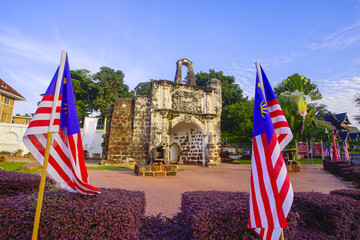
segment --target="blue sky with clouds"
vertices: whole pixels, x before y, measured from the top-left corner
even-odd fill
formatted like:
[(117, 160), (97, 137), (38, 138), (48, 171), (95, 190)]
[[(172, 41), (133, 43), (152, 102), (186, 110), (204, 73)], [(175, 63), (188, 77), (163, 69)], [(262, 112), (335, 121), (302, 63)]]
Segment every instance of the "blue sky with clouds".
[(1, 0), (0, 5), (1, 12), (0, 19), (0, 77), (24, 96), (28, 101), (16, 103), (15, 113), (33, 113), (36, 109), (36, 104), (40, 99), (39, 95), (45, 91), (60, 61), (60, 53), (63, 48), (68, 52), (71, 69), (87, 69), (95, 74), (102, 65), (125, 72), (125, 82), (132, 90), (138, 83), (154, 79), (174, 79), (177, 59), (187, 58), (194, 62), (194, 73), (214, 69), (234, 76), (246, 95), (253, 97), (256, 71), (254, 62), (259, 60), (273, 87), (294, 72), (304, 75), (319, 86), (323, 99), (319, 101), (326, 104), (329, 110), (338, 113), (347, 112), (352, 124), (357, 125), (352, 117), (360, 112), (353, 102), (354, 95), (360, 92), (360, 1), (355, 0), (337, 1), (333, 0), (273, 1), (187, 1), (135, 1), (19, 1)]

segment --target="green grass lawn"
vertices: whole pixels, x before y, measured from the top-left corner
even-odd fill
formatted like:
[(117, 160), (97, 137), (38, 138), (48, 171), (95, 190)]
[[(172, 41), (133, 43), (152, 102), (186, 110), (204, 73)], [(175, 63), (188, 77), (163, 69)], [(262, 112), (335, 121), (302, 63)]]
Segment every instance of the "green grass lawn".
[[(313, 164), (322, 164), (322, 159), (320, 158), (314, 158), (313, 160)], [(300, 160), (298, 161), (302, 164), (308, 164), (308, 160), (306, 159), (304, 160)], [(309, 160), (309, 164), (312, 164), (312, 161), (310, 157)]]
[(251, 164), (251, 160), (242, 160), (238, 159), (240, 160), (233, 160), (241, 164)]
[[(6, 162), (1, 164), (0, 163), (0, 167), (1, 167), (6, 171), (12, 171), (28, 173), (37, 173), (42, 171), (16, 171), (19, 167), (27, 163), (28, 162)], [(120, 166), (110, 166), (100, 165), (102, 166), (94, 167), (87, 167), (88, 170), (121, 170), (128, 169)]]
[(121, 170), (128, 169), (120, 166), (115, 166), (103, 165), (99, 165), (101, 166), (93, 167), (87, 167), (88, 170)]
[[(233, 160), (241, 164), (251, 164), (251, 160)], [(320, 158), (314, 158), (313, 160), (313, 164), (322, 164), (322, 159)], [(298, 161), (302, 164), (306, 164), (306, 165), (308, 164), (308, 160), (306, 159), (304, 160), (303, 160)], [(312, 164), (312, 162), (310, 158), (309, 160), (309, 164)]]
[(21, 166), (27, 163), (25, 162), (5, 162), (1, 164), (0, 163), (0, 167), (1, 167), (6, 171), (13, 171), (17, 169)]

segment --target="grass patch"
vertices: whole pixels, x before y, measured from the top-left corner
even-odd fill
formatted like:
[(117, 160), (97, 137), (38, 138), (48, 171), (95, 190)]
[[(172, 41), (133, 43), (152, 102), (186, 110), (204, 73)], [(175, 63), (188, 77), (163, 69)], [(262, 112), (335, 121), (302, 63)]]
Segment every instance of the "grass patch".
[(251, 160), (244, 160), (236, 159), (238, 160), (233, 160), (241, 164), (251, 164)]
[(13, 171), (17, 169), (21, 166), (27, 163), (25, 162), (5, 162), (1, 164), (0, 163), (0, 167), (1, 167), (6, 171)]
[[(313, 164), (322, 164), (322, 159), (320, 158), (314, 158), (313, 160)], [(308, 164), (308, 160), (306, 159), (302, 160), (297, 160), (302, 164), (306, 164), (306, 165)], [(312, 161), (310, 157), (309, 162), (309, 164), (312, 164)]]
[(120, 166), (102, 165), (99, 165), (101, 166), (93, 167), (87, 167), (88, 170), (123, 170), (128, 169)]

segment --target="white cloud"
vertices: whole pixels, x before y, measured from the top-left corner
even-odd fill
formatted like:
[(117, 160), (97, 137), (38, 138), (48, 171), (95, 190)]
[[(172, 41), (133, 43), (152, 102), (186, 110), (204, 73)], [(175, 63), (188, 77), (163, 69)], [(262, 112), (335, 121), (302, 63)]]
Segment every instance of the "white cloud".
[(317, 50), (327, 48), (342, 48), (357, 44), (360, 44), (360, 22), (358, 22), (354, 24), (340, 29), (336, 32), (324, 37), (323, 41), (319, 43), (314, 43), (310, 44), (310, 48), (313, 50)]

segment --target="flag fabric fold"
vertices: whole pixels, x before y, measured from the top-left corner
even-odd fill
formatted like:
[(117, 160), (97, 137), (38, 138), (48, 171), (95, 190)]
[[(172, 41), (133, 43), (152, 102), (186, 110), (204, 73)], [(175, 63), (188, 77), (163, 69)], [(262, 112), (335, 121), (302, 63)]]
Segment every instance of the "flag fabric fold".
[[(54, 99), (57, 79), (59, 72), (59, 67), (57, 70), (46, 92), (38, 106), (37, 110), (24, 135), (23, 140), (25, 145), (41, 165), (43, 165), (47, 136), (51, 126), (56, 127), (51, 129), (53, 133), (47, 170), (50, 175), (64, 188), (70, 191), (78, 192), (80, 194), (86, 195), (100, 193), (98, 189), (92, 186), (88, 182), (88, 174), (85, 164), (79, 124), (74, 97), (67, 54), (65, 66), (58, 99)], [(52, 124), (50, 123), (52, 108), (54, 100), (56, 103), (56, 109)]]
[(288, 226), (286, 218), (293, 202), (293, 191), (281, 151), (291, 140), (293, 136), (291, 130), (283, 113), (279, 103), (265, 74), (260, 65), (261, 72), (257, 74), (255, 90), (254, 124), (253, 129), (252, 159), (250, 191), (249, 227), (258, 232), (263, 239), (279, 239), (281, 233), (281, 229)]

